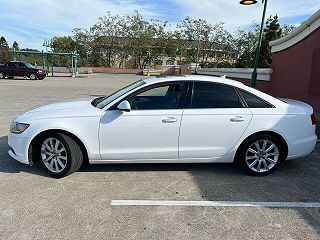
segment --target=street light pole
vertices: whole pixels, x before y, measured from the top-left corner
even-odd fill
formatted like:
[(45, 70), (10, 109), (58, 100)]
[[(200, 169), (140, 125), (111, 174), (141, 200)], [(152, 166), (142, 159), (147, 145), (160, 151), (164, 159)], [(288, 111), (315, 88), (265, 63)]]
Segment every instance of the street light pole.
[(198, 38), (197, 45), (196, 61), (195, 71), (195, 75), (199, 74), (198, 73), (198, 68), (199, 62), (198, 64), (199, 60), (199, 52), (200, 42), (200, 38)]
[(257, 68), (259, 63), (260, 53), (262, 38), (263, 34), (263, 30), (265, 18), (265, 16), (267, 5), (267, 1), (269, 0), (264, 0), (264, 6), (262, 18), (260, 30), (258, 43), (255, 56), (254, 70), (253, 70), (251, 78), (251, 87), (256, 88), (257, 72)]
[[(251, 80), (251, 87), (256, 88), (257, 72), (257, 70), (259, 62), (261, 45), (263, 33), (263, 29), (265, 20), (265, 17), (267, 5), (268, 0), (262, 0), (262, 1), (264, 4), (264, 6), (262, 18), (260, 29), (259, 38), (256, 50), (255, 56), (254, 69), (252, 73)], [(239, 4), (248, 5), (249, 5), (257, 3), (257, 1), (255, 0), (243, 0), (239, 2), (241, 3)]]

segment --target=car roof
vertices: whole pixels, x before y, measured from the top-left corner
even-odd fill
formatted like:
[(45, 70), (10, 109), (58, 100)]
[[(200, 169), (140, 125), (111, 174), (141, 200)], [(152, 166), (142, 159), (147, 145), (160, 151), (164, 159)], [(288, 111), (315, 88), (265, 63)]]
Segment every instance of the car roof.
[(238, 81), (233, 80), (222, 77), (211, 76), (199, 75), (181, 75), (177, 76), (167, 76), (151, 78), (146, 78), (142, 80), (148, 84), (149, 84), (174, 81), (202, 81), (218, 83), (227, 84), (229, 85), (242, 87), (245, 85), (244, 84)]

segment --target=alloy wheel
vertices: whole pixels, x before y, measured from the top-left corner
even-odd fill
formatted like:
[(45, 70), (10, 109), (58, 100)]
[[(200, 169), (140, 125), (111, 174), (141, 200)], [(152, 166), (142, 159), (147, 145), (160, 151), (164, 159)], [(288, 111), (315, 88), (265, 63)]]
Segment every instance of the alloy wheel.
[(31, 80), (35, 80), (36, 79), (36, 75), (35, 74), (31, 74), (30, 77)]
[(54, 173), (58, 173), (62, 172), (65, 168), (67, 164), (68, 158), (66, 149), (62, 143), (57, 139), (52, 137), (50, 137), (45, 140), (42, 144), (41, 149), (41, 157), (42, 161), (47, 168), (49, 170)]
[(247, 165), (252, 171), (261, 173), (264, 172), (270, 171), (277, 163), (279, 159), (279, 151), (277, 146), (274, 142), (270, 140), (262, 139), (263, 140), (258, 140), (251, 144), (249, 148), (247, 149), (245, 157), (246, 163)]

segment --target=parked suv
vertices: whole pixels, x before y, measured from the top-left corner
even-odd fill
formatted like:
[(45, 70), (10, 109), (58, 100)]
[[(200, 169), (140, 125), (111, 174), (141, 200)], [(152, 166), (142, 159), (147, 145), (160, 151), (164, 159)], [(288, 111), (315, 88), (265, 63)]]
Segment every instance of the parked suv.
[(15, 77), (27, 77), (31, 79), (31, 80), (35, 80), (37, 79), (42, 80), (46, 77), (47, 73), (47, 71), (43, 69), (39, 69), (35, 68), (32, 64), (26, 62), (16, 61), (11, 61), (4, 64), (5, 65), (0, 65), (0, 79), (2, 78), (9, 77), (7, 78), (12, 79)]

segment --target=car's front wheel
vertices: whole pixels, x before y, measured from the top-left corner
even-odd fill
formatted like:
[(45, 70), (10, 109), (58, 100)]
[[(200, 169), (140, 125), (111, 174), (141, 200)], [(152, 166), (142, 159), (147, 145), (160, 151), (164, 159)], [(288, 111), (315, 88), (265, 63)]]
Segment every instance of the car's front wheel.
[(36, 80), (37, 79), (37, 75), (33, 73), (32, 72), (29, 76), (30, 79), (32, 80)]
[(246, 171), (251, 175), (260, 176), (264, 176), (269, 174), (276, 170), (284, 159), (286, 158), (286, 154), (285, 149), (281, 141), (279, 141), (276, 137), (268, 135), (257, 135), (253, 136), (240, 146), (236, 159), (239, 166)]
[(42, 142), (40, 146), (40, 154), (41, 160), (47, 172), (54, 177), (59, 178), (66, 176), (78, 170), (82, 164), (83, 160), (83, 154), (80, 147), (74, 139), (64, 134), (60, 133), (56, 133), (49, 136), (47, 136)]

